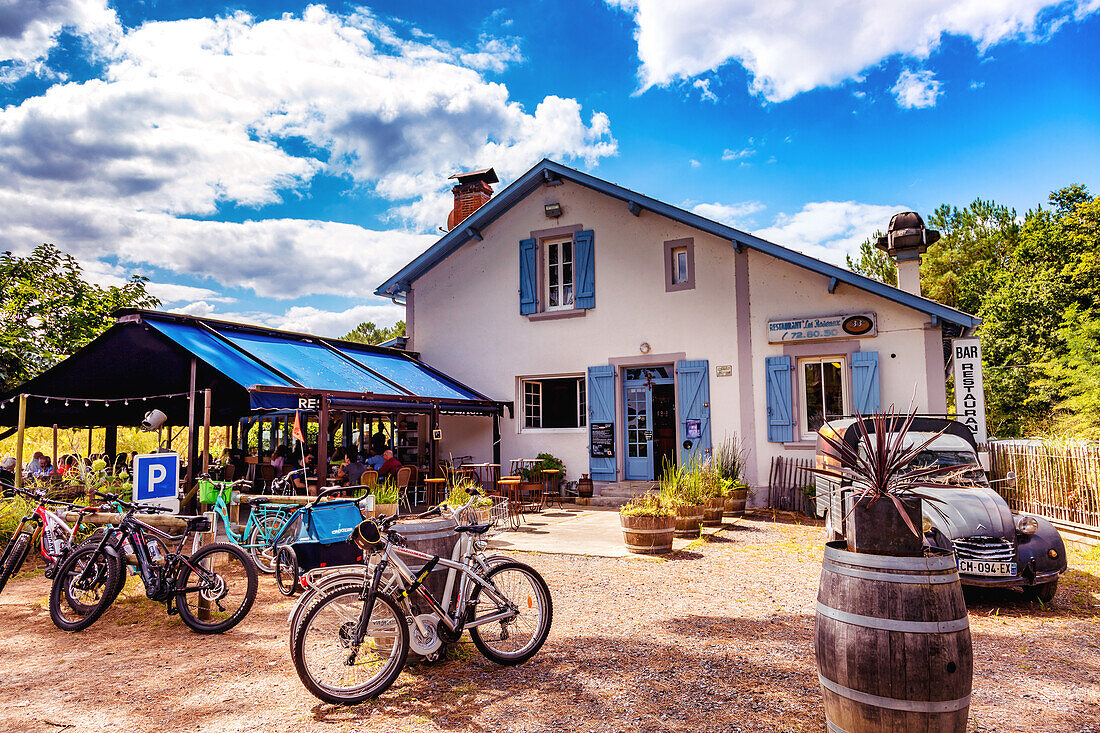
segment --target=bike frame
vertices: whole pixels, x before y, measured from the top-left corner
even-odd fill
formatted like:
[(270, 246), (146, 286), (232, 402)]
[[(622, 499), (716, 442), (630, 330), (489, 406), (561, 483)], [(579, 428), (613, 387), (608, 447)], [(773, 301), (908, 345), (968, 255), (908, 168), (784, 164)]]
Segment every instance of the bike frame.
[[(94, 508), (80, 509), (80, 516), (75, 527), (71, 527), (54, 512), (46, 508), (46, 502), (40, 499), (38, 504), (31, 513), (21, 518), (3, 552), (0, 556), (0, 564), (4, 563), (14, 548), (14, 540), (20, 536), (28, 523), (34, 523), (34, 528), (31, 533), (31, 545), (37, 544), (41, 555), (47, 563), (55, 563), (62, 559), (64, 553), (61, 548), (50, 547), (55, 530), (60, 529), (67, 537), (67, 541), (70, 545), (76, 529), (81, 525), (84, 514), (94, 513)], [(25, 555), (19, 567), (26, 559)]]
[[(216, 535), (218, 528), (218, 517), (224, 525), (226, 537), (234, 544), (243, 547), (253, 547), (246, 540), (252, 531), (259, 523), (259, 518), (265, 518), (269, 516), (281, 516), (288, 520), (293, 513), (289, 509), (275, 508), (261, 508), (262, 505), (252, 506), (247, 520), (239, 535), (233, 532), (228, 515), (228, 509), (223, 499), (219, 494), (217, 501), (212, 507), (214, 514), (212, 530)], [(263, 543), (256, 546), (266, 546), (271, 543)]]

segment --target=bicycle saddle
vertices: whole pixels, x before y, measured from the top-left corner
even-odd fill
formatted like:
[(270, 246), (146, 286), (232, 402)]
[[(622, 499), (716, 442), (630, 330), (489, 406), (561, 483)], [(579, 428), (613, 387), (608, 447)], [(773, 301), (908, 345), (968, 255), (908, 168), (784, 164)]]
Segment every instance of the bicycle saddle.
[(462, 526), (456, 526), (454, 529), (455, 532), (467, 532), (477, 534), (483, 534), (494, 526), (492, 522), (490, 523)]
[(186, 521), (188, 532), (206, 532), (211, 530), (211, 524), (209, 518), (204, 515), (192, 516), (180, 515), (176, 518)]

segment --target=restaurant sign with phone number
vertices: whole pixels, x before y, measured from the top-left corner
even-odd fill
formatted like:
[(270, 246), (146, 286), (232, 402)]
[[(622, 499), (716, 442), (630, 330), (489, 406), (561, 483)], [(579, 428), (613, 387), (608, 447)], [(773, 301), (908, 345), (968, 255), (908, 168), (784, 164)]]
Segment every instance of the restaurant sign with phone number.
[(877, 322), (874, 312), (842, 315), (774, 320), (768, 322), (769, 342), (774, 343), (838, 339), (857, 337), (872, 337), (877, 335)]

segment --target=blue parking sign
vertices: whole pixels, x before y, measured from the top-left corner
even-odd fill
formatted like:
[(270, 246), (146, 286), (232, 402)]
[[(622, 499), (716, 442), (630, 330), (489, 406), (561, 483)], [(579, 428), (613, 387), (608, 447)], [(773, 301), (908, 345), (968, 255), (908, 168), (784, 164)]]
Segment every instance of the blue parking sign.
[(159, 453), (135, 456), (133, 464), (133, 494), (135, 502), (165, 506), (178, 510), (179, 453)]

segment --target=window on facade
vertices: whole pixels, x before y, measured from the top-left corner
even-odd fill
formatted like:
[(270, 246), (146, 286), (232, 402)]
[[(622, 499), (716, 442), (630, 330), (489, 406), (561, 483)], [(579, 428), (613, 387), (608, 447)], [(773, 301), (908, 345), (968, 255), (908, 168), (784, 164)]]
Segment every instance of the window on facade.
[(545, 276), (547, 310), (574, 309), (574, 270), (573, 243), (571, 239), (547, 242), (545, 256), (546, 269)]
[(674, 285), (679, 285), (688, 282), (689, 277), (688, 272), (688, 252), (686, 247), (677, 247), (672, 249), (672, 280)]
[(811, 439), (825, 421), (847, 414), (848, 397), (844, 374), (845, 360), (840, 357), (823, 357), (799, 360), (799, 373), (801, 400), (801, 414), (804, 438)]
[(584, 377), (569, 377), (532, 380), (523, 380), (524, 406), (524, 428), (529, 429), (578, 428), (586, 426), (586, 386)]

